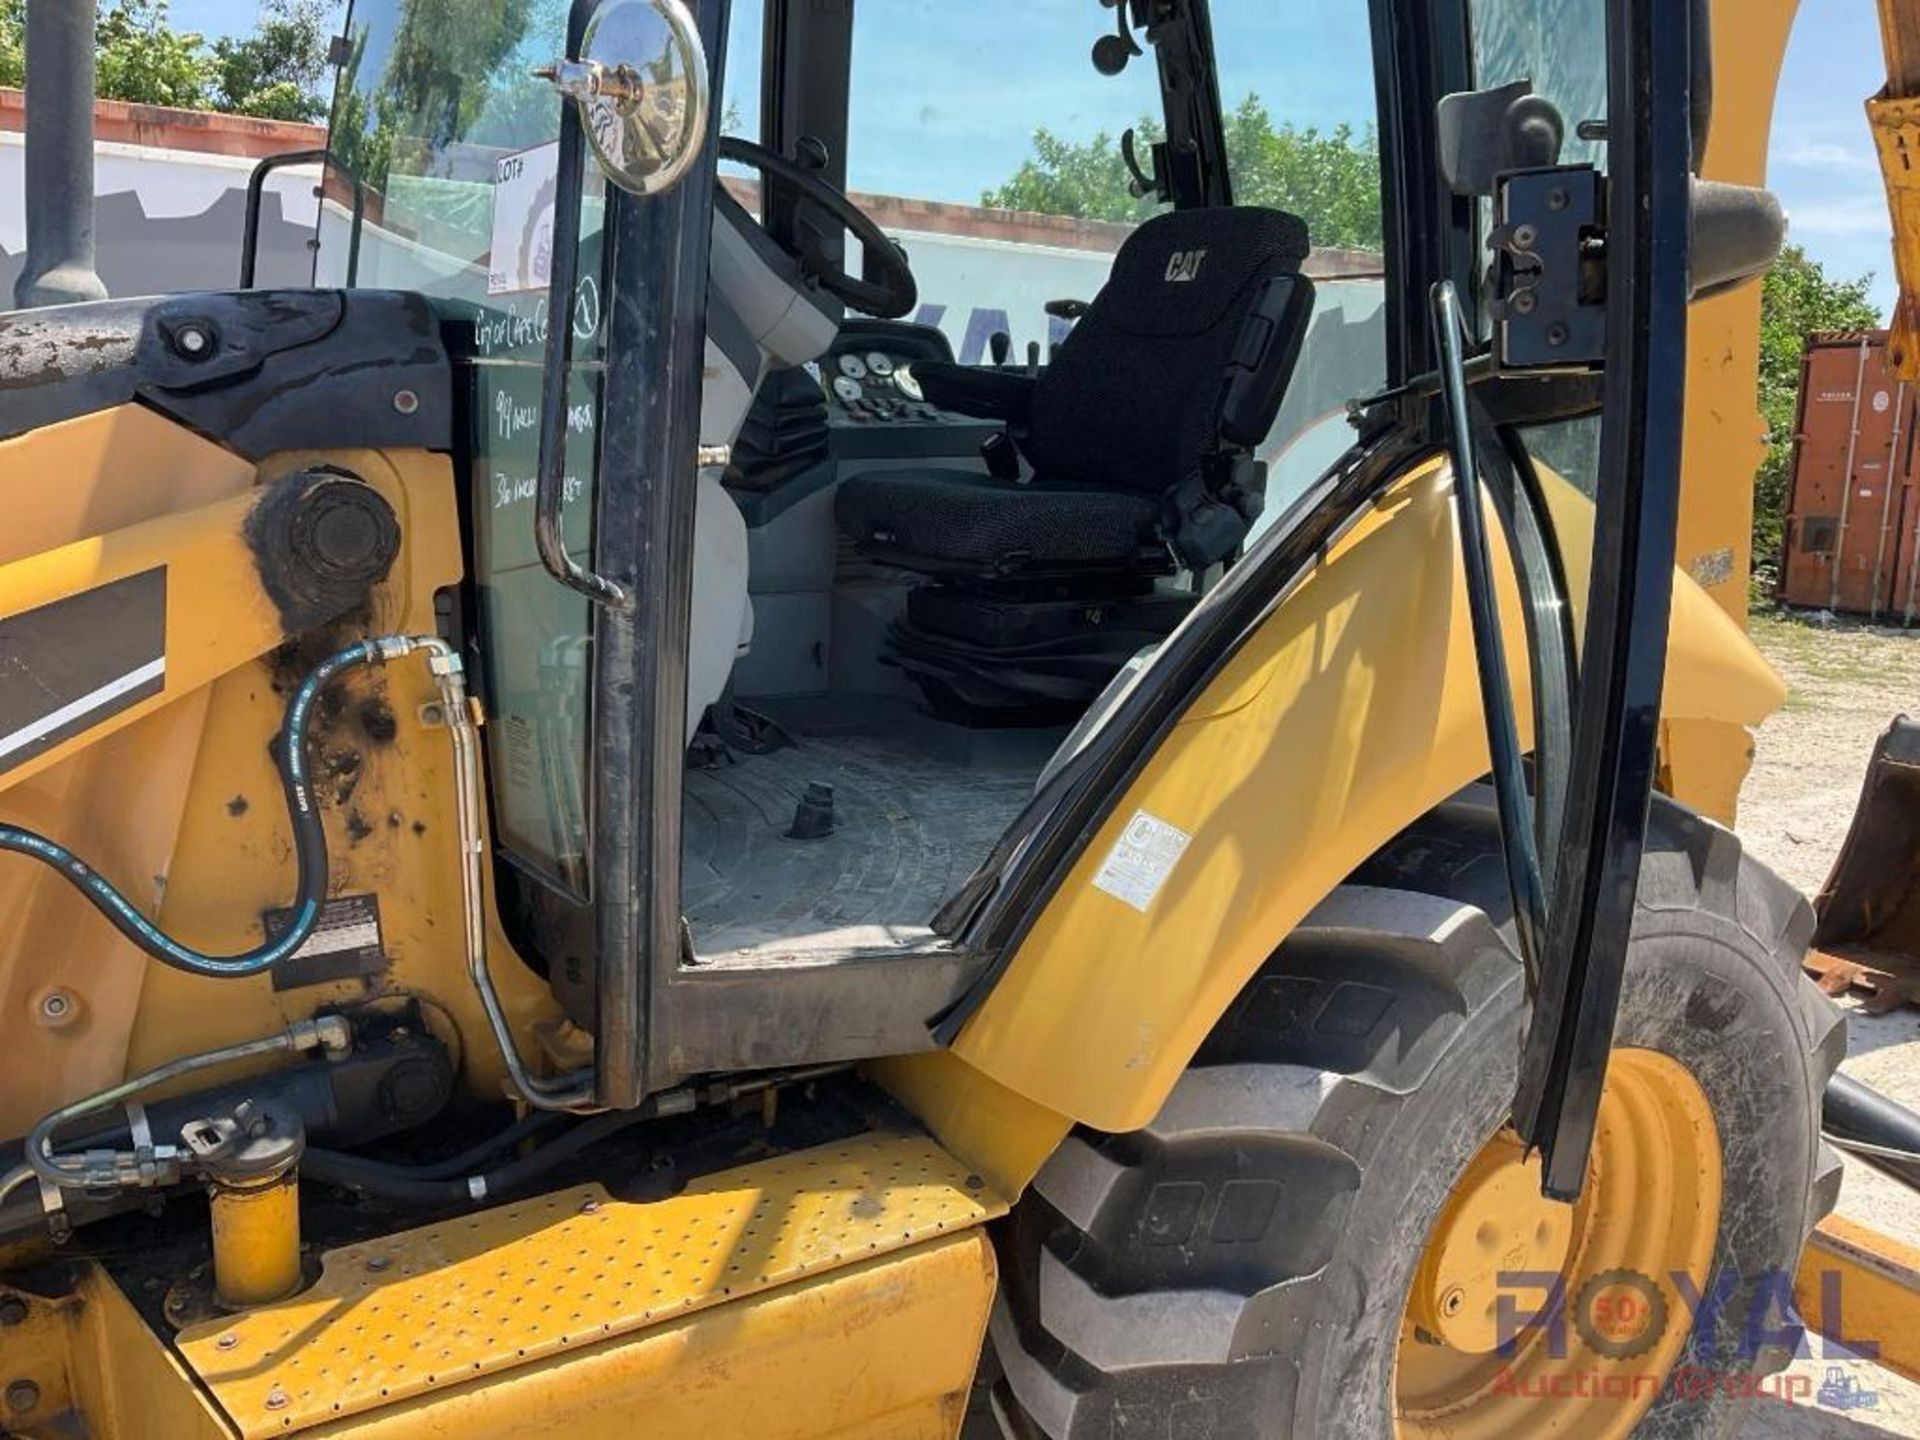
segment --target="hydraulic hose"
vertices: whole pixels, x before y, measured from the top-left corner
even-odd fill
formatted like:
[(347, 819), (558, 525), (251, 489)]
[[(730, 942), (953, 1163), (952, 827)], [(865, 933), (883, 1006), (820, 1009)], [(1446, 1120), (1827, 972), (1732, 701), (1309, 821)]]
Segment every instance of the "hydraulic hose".
[(1822, 1131), (1826, 1139), (1841, 1149), (1857, 1155), (1878, 1170), (1920, 1191), (1920, 1115), (1850, 1076), (1838, 1072), (1830, 1078), (1823, 1097)]
[(427, 1205), (456, 1205), (485, 1199), (511, 1191), (540, 1178), (562, 1162), (594, 1144), (652, 1116), (653, 1111), (645, 1106), (633, 1110), (612, 1112), (585, 1119), (531, 1153), (482, 1173), (447, 1176), (442, 1165), (416, 1168), (391, 1165), (330, 1150), (308, 1148), (301, 1161), (301, 1176), (401, 1203)]
[(0, 850), (31, 856), (54, 868), (88, 899), (122, 935), (157, 960), (191, 974), (214, 977), (238, 977), (259, 974), (299, 949), (311, 935), (328, 889), (328, 862), (319, 812), (311, 794), (305, 752), (306, 730), (316, 700), (327, 686), (346, 671), (403, 656), (428, 643), (408, 637), (394, 636), (368, 640), (345, 648), (320, 663), (294, 693), (286, 709), (283, 730), (273, 747), (294, 835), (297, 875), (292, 923), (280, 935), (237, 955), (210, 955), (183, 944), (152, 924), (111, 882), (61, 844), (24, 827), (0, 823)]
[[(462, 1162), (476, 1161), (537, 1131), (533, 1115), (454, 1157), (427, 1165), (396, 1164), (309, 1146), (301, 1161), (302, 1176), (401, 1204), (447, 1206), (477, 1202), (516, 1190), (540, 1179), (564, 1161), (643, 1120), (688, 1112), (703, 1104), (722, 1104), (771, 1089), (802, 1083), (844, 1070), (846, 1065), (827, 1064), (731, 1081), (720, 1081), (652, 1095), (633, 1109), (600, 1113), (576, 1122), (531, 1152), (486, 1171), (468, 1170)], [(535, 1112), (551, 1121), (552, 1112)]]
[(292, 1023), (283, 1032), (179, 1058), (54, 1111), (37, 1122), (26, 1141), (26, 1164), (44, 1181), (59, 1188), (109, 1189), (170, 1183), (177, 1178), (183, 1154), (171, 1144), (128, 1150), (91, 1150), (71, 1155), (56, 1153), (55, 1133), (65, 1125), (192, 1073), (262, 1055), (322, 1050), (331, 1055), (345, 1054), (354, 1043), (351, 1028), (342, 1016), (332, 1015)]
[(395, 1172), (426, 1180), (463, 1177), (478, 1170), (485, 1161), (526, 1141), (539, 1139), (549, 1131), (557, 1130), (570, 1123), (566, 1111), (532, 1110), (525, 1116), (498, 1132), (443, 1160), (412, 1166), (394, 1165)]

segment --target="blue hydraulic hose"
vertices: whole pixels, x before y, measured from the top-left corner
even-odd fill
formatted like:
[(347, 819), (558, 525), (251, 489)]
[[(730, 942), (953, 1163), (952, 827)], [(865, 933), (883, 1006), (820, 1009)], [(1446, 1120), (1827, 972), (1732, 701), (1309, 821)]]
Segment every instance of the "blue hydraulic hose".
[(192, 974), (215, 977), (258, 975), (300, 948), (312, 932), (329, 887), (324, 834), (308, 781), (305, 751), (306, 730), (312, 707), (323, 689), (345, 671), (385, 659), (382, 641), (370, 640), (347, 647), (317, 665), (290, 700), (275, 752), (294, 833), (298, 882), (291, 924), (282, 934), (243, 953), (230, 956), (209, 955), (185, 946), (160, 930), (101, 875), (61, 844), (23, 827), (0, 823), (0, 849), (40, 859), (63, 875), (128, 939), (158, 960)]

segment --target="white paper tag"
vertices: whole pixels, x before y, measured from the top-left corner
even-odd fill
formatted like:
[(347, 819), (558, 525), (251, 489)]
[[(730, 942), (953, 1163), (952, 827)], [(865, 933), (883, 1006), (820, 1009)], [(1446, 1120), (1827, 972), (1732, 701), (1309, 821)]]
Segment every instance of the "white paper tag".
[(1168, 822), (1142, 809), (1136, 810), (1093, 879), (1094, 886), (1145, 914), (1193, 837)]
[(558, 165), (557, 141), (498, 158), (492, 190), (491, 242), (487, 294), (494, 295), (546, 288), (550, 271)]

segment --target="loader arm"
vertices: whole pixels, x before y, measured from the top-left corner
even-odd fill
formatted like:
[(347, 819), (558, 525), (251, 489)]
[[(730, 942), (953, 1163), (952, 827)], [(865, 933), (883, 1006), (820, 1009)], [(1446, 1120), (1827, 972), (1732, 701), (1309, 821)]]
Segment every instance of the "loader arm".
[(1892, 248), (1900, 294), (1889, 337), (1888, 362), (1896, 374), (1909, 382), (1920, 378), (1920, 237), (1920, 171), (1914, 167), (1920, 156), (1920, 5), (1911, 0), (1877, 0), (1887, 71), (1887, 87), (1865, 102), (1866, 113), (1880, 159), (1893, 231)]

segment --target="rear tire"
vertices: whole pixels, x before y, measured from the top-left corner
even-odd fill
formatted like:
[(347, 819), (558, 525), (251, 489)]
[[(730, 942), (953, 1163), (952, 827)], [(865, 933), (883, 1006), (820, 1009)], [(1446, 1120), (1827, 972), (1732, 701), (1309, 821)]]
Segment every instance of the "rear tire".
[[(1034, 1428), (1050, 1437), (1384, 1437), (1396, 1434), (1396, 1372), (1403, 1318), (1427, 1237), (1463, 1170), (1506, 1118), (1526, 1011), (1490, 797), (1477, 787), (1436, 810), (1386, 848), (1299, 926), (1226, 1014), (1151, 1125), (1125, 1136), (1079, 1130), (1066, 1140), (1001, 1229), (1003, 1287), (990, 1330), (1008, 1390)], [(1807, 1233), (1838, 1197), (1839, 1163), (1819, 1140), (1819, 1097), (1846, 1047), (1843, 1019), (1799, 972), (1813, 917), (1799, 894), (1746, 856), (1731, 833), (1664, 801), (1655, 802), (1615, 1043), (1667, 1055), (1691, 1075), (1711, 1107), (1725, 1183), (1707, 1293), (1729, 1296), (1714, 1318), (1692, 1327), (1678, 1361), (1723, 1380), (1707, 1397), (1662, 1388), (1633, 1434), (1727, 1436), (1746, 1407), (1737, 1377), (1770, 1374), (1791, 1358), (1787, 1345), (1744, 1343), (1750, 1314), (1789, 1284)]]

